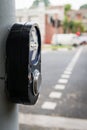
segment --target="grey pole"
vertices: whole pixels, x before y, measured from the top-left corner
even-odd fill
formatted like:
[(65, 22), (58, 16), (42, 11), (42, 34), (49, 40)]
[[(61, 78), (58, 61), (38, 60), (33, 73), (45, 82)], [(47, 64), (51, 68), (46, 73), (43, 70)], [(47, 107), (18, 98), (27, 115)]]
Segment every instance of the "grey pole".
[[(5, 76), (5, 52), (6, 40), (10, 29), (13, 23), (14, 25), (15, 21), (15, 0), (0, 0), (0, 77), (3, 77)], [(5, 87), (5, 83), (4, 79), (2, 79), (0, 78), (0, 130), (18, 130), (18, 110), (17, 105), (13, 104), (9, 101), (8, 100), (5, 94), (5, 90), (4, 92)]]

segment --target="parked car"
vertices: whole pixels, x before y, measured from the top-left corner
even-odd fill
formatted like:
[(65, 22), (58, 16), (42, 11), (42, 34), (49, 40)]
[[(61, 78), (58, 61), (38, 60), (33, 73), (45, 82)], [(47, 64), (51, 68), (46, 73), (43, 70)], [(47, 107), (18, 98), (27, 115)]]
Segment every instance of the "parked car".
[(83, 34), (79, 37), (80, 39), (80, 45), (87, 44), (87, 34)]
[(87, 44), (87, 33), (86, 35), (82, 34), (83, 35), (78, 36), (75, 34), (54, 34), (52, 38), (52, 42), (50, 42), (54, 45), (69, 45), (78, 46), (83, 44)]
[(74, 45), (80, 45), (87, 44), (87, 35), (79, 35), (81, 36), (77, 36), (73, 37), (73, 42), (72, 40), (73, 44)]
[(72, 45), (75, 46), (79, 46), (81, 41), (80, 38), (80, 36), (75, 35), (72, 40)]
[(74, 34), (54, 34), (52, 38), (52, 44), (55, 45), (72, 45), (73, 43), (73, 37), (77, 36)]

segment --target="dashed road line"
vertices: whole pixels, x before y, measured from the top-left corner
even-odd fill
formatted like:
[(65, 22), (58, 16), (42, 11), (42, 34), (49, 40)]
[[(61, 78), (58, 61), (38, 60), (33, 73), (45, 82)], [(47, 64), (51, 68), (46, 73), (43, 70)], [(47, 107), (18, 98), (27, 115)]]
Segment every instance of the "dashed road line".
[(71, 74), (73, 73), (70, 71), (66, 71), (65, 69), (64, 74), (72, 75)]
[(49, 95), (50, 98), (57, 98), (57, 99), (61, 98), (62, 94), (61, 92), (51, 92)]
[(74, 69), (69, 67), (68, 67), (67, 66), (66, 71), (72, 71)]
[(69, 82), (67, 81), (69, 80), (65, 79), (62, 78), (58, 80), (58, 84), (59, 83), (65, 84)]
[[(68, 66), (64, 72), (61, 76), (62, 77), (58, 80), (58, 84), (54, 87), (56, 91), (57, 90), (64, 90), (66, 86), (67, 82), (68, 84), (68, 79), (69, 79), (71, 74), (72, 74), (73, 67), (75, 66), (76, 62), (78, 59), (83, 48), (80, 48), (73, 58)], [(53, 110), (56, 108), (57, 104), (58, 103), (52, 102), (47, 102), (47, 101), (43, 103), (41, 107), (42, 109), (46, 109)], [(55, 98), (60, 99), (62, 96), (62, 92), (51, 92), (49, 95), (50, 98)]]
[(66, 79), (70, 78), (70, 75), (63, 74), (61, 77), (62, 78), (66, 78)]
[(65, 85), (57, 84), (59, 85), (55, 85), (55, 89), (57, 90), (61, 90), (65, 89)]
[(43, 109), (54, 110), (57, 105), (58, 104), (54, 102), (50, 102), (46, 101), (42, 104), (41, 108)]
[(81, 47), (73, 58), (69, 65), (68, 66), (68, 67), (72, 67), (72, 69), (75, 65), (83, 49), (82, 47)]

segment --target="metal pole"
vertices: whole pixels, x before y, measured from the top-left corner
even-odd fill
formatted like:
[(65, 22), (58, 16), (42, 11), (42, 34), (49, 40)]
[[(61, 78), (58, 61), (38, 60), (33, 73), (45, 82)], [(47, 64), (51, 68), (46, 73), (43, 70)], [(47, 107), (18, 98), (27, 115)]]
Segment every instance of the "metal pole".
[[(6, 40), (10, 29), (13, 23), (15, 23), (15, 0), (0, 0), (0, 77), (4, 77), (5, 75), (5, 52)], [(17, 105), (13, 104), (9, 101), (8, 100), (5, 94), (5, 80), (2, 78), (0, 78), (0, 130), (18, 130), (18, 110)]]

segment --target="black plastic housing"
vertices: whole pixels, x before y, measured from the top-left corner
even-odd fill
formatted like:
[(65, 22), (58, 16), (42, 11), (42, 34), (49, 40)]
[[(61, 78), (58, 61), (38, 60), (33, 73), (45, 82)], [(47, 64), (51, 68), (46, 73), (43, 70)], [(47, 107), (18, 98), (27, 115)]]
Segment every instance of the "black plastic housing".
[[(6, 95), (9, 95), (9, 99), (13, 102), (15, 103), (19, 103), (31, 105), (35, 104), (38, 98), (39, 92), (35, 95), (33, 91), (33, 74), (35, 70), (38, 70), (41, 74), (41, 37), (39, 29), (37, 24), (27, 23), (29, 24), (14, 24), (11, 29), (7, 39), (6, 46), (6, 90), (8, 94)], [(37, 61), (36, 63), (32, 63), (30, 57), (30, 32), (32, 27), (34, 27), (36, 29), (38, 40), (38, 48), (36, 56), (37, 56)], [(29, 77), (30, 74), (30, 79)]]

